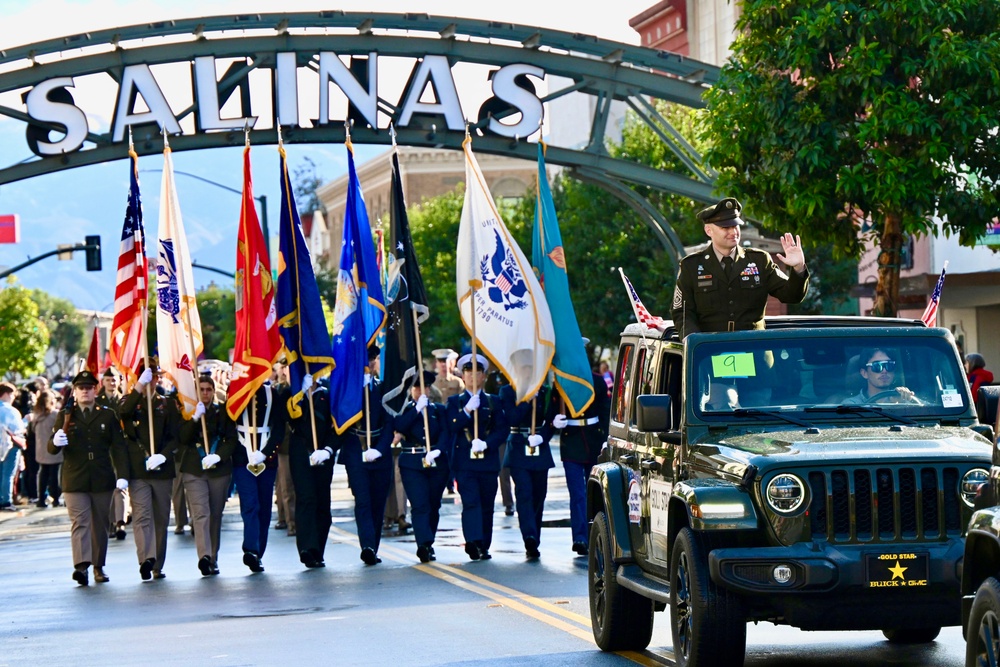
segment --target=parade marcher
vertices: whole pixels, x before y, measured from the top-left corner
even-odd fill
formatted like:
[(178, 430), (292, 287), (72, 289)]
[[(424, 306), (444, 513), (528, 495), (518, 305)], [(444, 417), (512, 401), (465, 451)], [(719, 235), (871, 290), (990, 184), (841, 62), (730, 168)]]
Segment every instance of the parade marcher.
[(466, 389), (463, 380), (454, 373), (455, 365), (458, 355), (454, 350), (446, 348), (434, 349), (432, 353), (435, 358), (436, 378), (432, 386), (440, 394), (439, 402), (445, 405), (450, 397), (461, 393)]
[(262, 560), (266, 549), (277, 469), (276, 441), (270, 437), (279, 417), (278, 397), (269, 380), (257, 390), (254, 398), (236, 421), (236, 429), (239, 442), (233, 454), (233, 479), (239, 498), (241, 515), (243, 523), (243, 562), (253, 573), (264, 572)]
[(597, 462), (598, 457), (607, 440), (610, 414), (610, 396), (603, 378), (596, 374), (592, 374), (591, 382), (594, 389), (594, 399), (580, 418), (568, 418), (561, 411), (553, 419), (553, 427), (560, 430), (560, 456), (564, 470), (570, 501), (572, 548), (577, 554), (586, 556), (589, 548), (589, 525), (586, 506), (586, 486), (590, 470)]
[[(173, 481), (176, 475), (173, 451), (176, 446), (176, 430), (182, 417), (175, 398), (161, 395), (155, 390), (160, 371), (156, 358), (150, 357), (150, 368), (145, 368), (145, 362), (141, 363), (141, 373), (133, 389), (120, 400), (118, 416), (121, 420), (128, 454), (125, 467), (119, 471), (119, 476), (127, 479), (133, 520), (132, 524), (141, 580), (164, 579), (163, 567), (165, 563)], [(153, 415), (152, 444), (150, 440), (150, 402)]]
[(84, 587), (89, 584), (88, 569), (93, 564), (95, 582), (104, 583), (110, 579), (104, 572), (108, 541), (107, 525), (112, 491), (116, 488), (126, 488), (129, 482), (120, 474), (116, 474), (116, 468), (126, 467), (127, 454), (119, 421), (112, 411), (96, 403), (95, 392), (98, 381), (91, 371), (83, 371), (73, 378), (73, 400), (58, 413), (54, 426), (55, 430), (46, 447), (50, 454), (63, 453), (61, 485), (68, 515), (71, 521), (71, 544), (74, 566), (72, 579)]
[(34, 448), (39, 467), (38, 478), (38, 499), (35, 505), (40, 508), (47, 508), (47, 497), (52, 497), (52, 507), (59, 506), (62, 491), (59, 480), (60, 468), (63, 461), (63, 455), (61, 451), (55, 454), (49, 454), (47, 445), (54, 431), (54, 426), (58, 413), (55, 403), (55, 394), (47, 389), (40, 391), (33, 409), (33, 418), (28, 426), (27, 439), (29, 446)]
[[(296, 536), (295, 500), (296, 500), (289, 459), (289, 440), (290, 430), (285, 428), (283, 437), (279, 438), (276, 449), (278, 461), (275, 489), (277, 516), (277, 520), (274, 526), (274, 530), (286, 530), (288, 536)], [(273, 367), (271, 379), (274, 389), (281, 400), (286, 402), (287, 398), (280, 398), (288, 391), (288, 367), (284, 362), (280, 362)], [(276, 425), (280, 425), (283, 421), (279, 420)]]
[[(422, 370), (425, 390), (421, 393), (421, 386), (415, 375), (410, 378), (409, 397), (399, 414), (393, 420), (394, 442), (398, 441), (400, 448), (399, 461), (399, 471), (412, 507), (411, 514), (413, 530), (417, 546), (417, 557), (424, 563), (435, 560), (434, 543), (439, 520), (442, 497), (450, 475), (449, 465), (451, 438), (447, 422), (447, 409), (443, 404), (430, 401), (428, 394), (437, 374)], [(425, 413), (427, 428), (425, 432)]]
[[(232, 480), (232, 457), (237, 445), (235, 423), (229, 418), (224, 404), (215, 401), (216, 383), (209, 374), (199, 377), (199, 400), (191, 420), (185, 420), (180, 424), (176, 454), (180, 478), (191, 510), (191, 524), (199, 559), (197, 565), (203, 576), (219, 574), (218, 563), (222, 519)], [(205, 446), (206, 432), (210, 446)], [(203, 432), (202, 415), (206, 424)]]
[(805, 296), (809, 276), (799, 238), (787, 233), (780, 239), (784, 253), (776, 255), (792, 272), (788, 275), (774, 263), (769, 253), (762, 250), (740, 247), (741, 203), (730, 197), (700, 211), (698, 215), (711, 242), (707, 249), (686, 256), (681, 261), (672, 303), (672, 316), (682, 339), (691, 333), (764, 329), (764, 314), (768, 296), (774, 296), (784, 303), (800, 303)]
[(339, 450), (338, 463), (344, 465), (347, 472), (349, 485), (355, 500), (354, 510), (361, 551), (360, 558), (367, 565), (373, 565), (382, 561), (377, 555), (380, 542), (382, 521), (393, 475), (391, 445), (393, 434), (391, 427), (391, 416), (383, 406), (381, 385), (377, 377), (379, 365), (379, 348), (372, 344), (368, 349), (369, 372), (363, 380), (368, 389), (368, 396), (364, 404), (362, 417), (338, 437)]
[[(126, 535), (125, 528), (129, 503), (128, 490), (122, 490), (116, 489), (112, 494), (112, 503), (109, 519), (109, 536), (121, 540), (125, 539)], [(108, 367), (101, 376), (101, 387), (96, 396), (96, 402), (112, 410), (117, 415), (121, 396), (118, 390), (118, 377), (112, 369)]]
[(7, 382), (0, 382), (0, 509), (9, 510), (13, 509), (14, 480), (19, 470), (21, 458), (21, 446), (17, 443), (24, 428), (21, 415), (13, 405), (17, 389), (13, 385)]
[(491, 558), (489, 551), (492, 541), (494, 505), (498, 487), (498, 476), (501, 466), (499, 456), (500, 445), (506, 441), (509, 430), (498, 397), (485, 392), (482, 388), (488, 363), (484, 356), (467, 354), (458, 360), (458, 367), (462, 369), (466, 391), (448, 399), (447, 412), (449, 429), (453, 437), (453, 453), (451, 462), (462, 503), (462, 524), (466, 552), (472, 560), (487, 560)]
[(500, 399), (506, 420), (510, 427), (502, 466), (508, 468), (514, 484), (514, 494), (519, 525), (527, 557), (531, 559), (539, 558), (540, 531), (547, 488), (548, 471), (555, 466), (550, 446), (555, 403), (550, 403), (551, 411), (546, 406), (550, 391), (549, 387), (543, 386), (533, 400), (516, 403), (516, 392), (509, 384), (500, 389)]
[(281, 392), (277, 408), (281, 415), (271, 436), (279, 440), (287, 436), (288, 446), (288, 460), (295, 497), (294, 519), (296, 523), (295, 535), (300, 561), (308, 568), (325, 567), (325, 549), (332, 523), (331, 510), (331, 487), (337, 442), (333, 429), (328, 388), (321, 383), (314, 383), (312, 375), (305, 374), (301, 389), (303, 396), (298, 405), (300, 412), (299, 417), (292, 417), (289, 413), (287, 402), (291, 392)]

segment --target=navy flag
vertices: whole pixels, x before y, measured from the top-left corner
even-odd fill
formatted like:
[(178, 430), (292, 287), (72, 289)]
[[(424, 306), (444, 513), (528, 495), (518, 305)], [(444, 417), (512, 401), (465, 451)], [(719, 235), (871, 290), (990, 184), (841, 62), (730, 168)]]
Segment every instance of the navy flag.
[(383, 404), (392, 415), (399, 414), (406, 399), (406, 381), (416, 375), (422, 367), (417, 348), (418, 329), (414, 321), (414, 311), (420, 324), (429, 316), (427, 297), (411, 238), (398, 160), (398, 153), (394, 150), (392, 157), (392, 196), (390, 212), (391, 220), (388, 251), (386, 255), (388, 276), (386, 293), (387, 321), (384, 352), (384, 362), (382, 377), (385, 390)]

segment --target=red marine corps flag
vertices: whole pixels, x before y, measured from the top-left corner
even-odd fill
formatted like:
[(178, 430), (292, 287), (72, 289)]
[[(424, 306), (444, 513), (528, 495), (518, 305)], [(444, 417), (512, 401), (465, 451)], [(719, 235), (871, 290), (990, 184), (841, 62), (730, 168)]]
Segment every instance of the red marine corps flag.
[(258, 390), (269, 378), (280, 351), (281, 345), (277, 321), (274, 286), (266, 246), (255, 209), (252, 185), (249, 141), (244, 152), (244, 176), (243, 199), (238, 236), (236, 274), (236, 336), (232, 372), (227, 399), (227, 412), (234, 421), (239, 417)]

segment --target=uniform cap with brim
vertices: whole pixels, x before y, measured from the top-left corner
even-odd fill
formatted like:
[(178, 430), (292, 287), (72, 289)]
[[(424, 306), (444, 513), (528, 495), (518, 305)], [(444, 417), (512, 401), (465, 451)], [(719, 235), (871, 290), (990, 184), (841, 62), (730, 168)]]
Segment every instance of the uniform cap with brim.
[[(457, 367), (464, 372), (466, 370), (472, 370), (473, 364), (473, 355), (470, 353), (464, 355), (458, 359)], [(485, 372), (489, 367), (489, 363), (486, 357), (482, 355), (476, 354), (475, 358), (482, 371)]]
[(109, 367), (109, 368), (104, 371), (102, 375), (103, 378), (116, 378), (115, 372)]
[(452, 356), (457, 354), (454, 350), (447, 348), (440, 348), (432, 351), (433, 356), (438, 360), (446, 360)]
[(73, 378), (72, 383), (73, 387), (94, 386), (99, 384), (97, 377), (89, 370), (84, 370), (79, 373)]
[(701, 221), (707, 224), (713, 224), (720, 227), (735, 227), (743, 224), (740, 214), (742, 207), (739, 201), (734, 198), (731, 197), (720, 200), (717, 204), (704, 208), (696, 215)]

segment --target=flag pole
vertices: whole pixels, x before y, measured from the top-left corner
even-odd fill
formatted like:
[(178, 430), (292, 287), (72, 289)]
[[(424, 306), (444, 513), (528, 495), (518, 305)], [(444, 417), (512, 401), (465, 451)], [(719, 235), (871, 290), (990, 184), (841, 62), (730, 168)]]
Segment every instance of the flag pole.
[[(422, 353), (419, 326), (418, 312), (411, 304), (411, 311), (413, 318), (417, 357), (417, 371), (421, 395), (423, 395), (426, 389), (424, 381), (422, 362)], [(423, 413), (423, 419), (426, 450), (429, 454), (431, 447), (429, 429), (429, 418), (426, 407)], [(433, 461), (428, 467), (432, 467), (435, 465)]]
[[(148, 346), (148, 318), (149, 312), (148, 305), (150, 286), (148, 272), (143, 278), (146, 288), (146, 297), (143, 301), (142, 310), (143, 325), (142, 338), (145, 368), (150, 369), (151, 364)], [(150, 455), (156, 454), (153, 403), (152, 399), (154, 387), (150, 386), (146, 388), (147, 407), (150, 451)], [(129, 124), (129, 154), (137, 156), (134, 150), (132, 129)], [(165, 128), (163, 128), (165, 147), (168, 147)], [(133, 168), (137, 168), (137, 164), (133, 161)], [(141, 242), (145, 247), (145, 237)]]
[(363, 451), (368, 451), (371, 447), (370, 416), (370, 401), (368, 384), (365, 382), (364, 391), (365, 415), (365, 421), (366, 439), (363, 447)]

